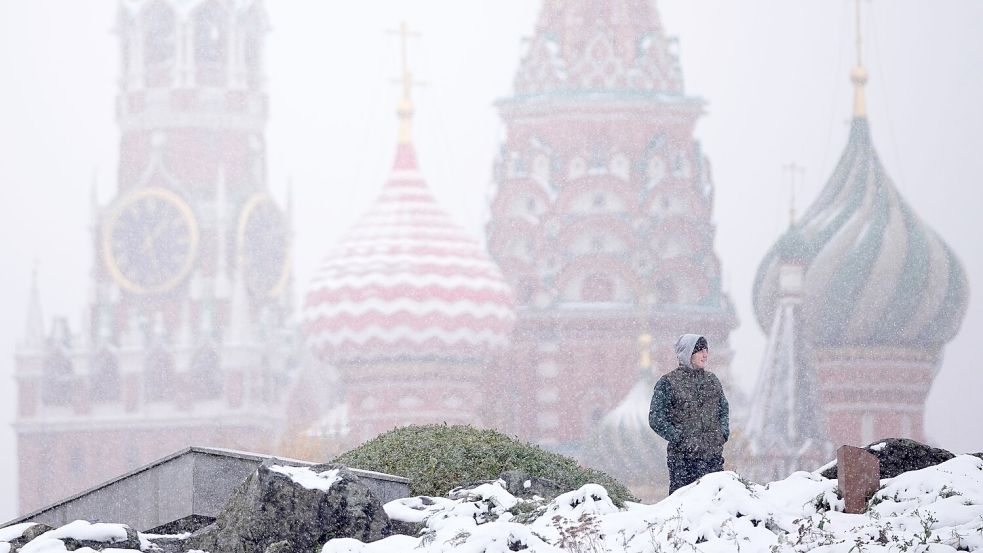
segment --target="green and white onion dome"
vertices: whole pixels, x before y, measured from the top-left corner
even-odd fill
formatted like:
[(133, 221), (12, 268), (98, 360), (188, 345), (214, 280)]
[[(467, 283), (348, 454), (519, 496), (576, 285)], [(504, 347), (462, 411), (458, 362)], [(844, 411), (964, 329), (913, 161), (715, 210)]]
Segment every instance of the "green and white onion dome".
[(954, 337), (964, 317), (968, 301), (968, 283), (964, 269), (954, 253), (937, 234), (922, 221), (903, 198), (884, 169), (873, 146), (867, 117), (857, 115), (852, 123), (848, 144), (832, 175), (816, 201), (790, 230), (778, 240), (762, 261), (754, 283), (753, 302), (759, 325), (766, 331), (780, 299), (779, 274), (782, 263), (797, 263), (804, 267), (802, 328), (810, 343), (820, 348), (895, 347), (937, 350)]

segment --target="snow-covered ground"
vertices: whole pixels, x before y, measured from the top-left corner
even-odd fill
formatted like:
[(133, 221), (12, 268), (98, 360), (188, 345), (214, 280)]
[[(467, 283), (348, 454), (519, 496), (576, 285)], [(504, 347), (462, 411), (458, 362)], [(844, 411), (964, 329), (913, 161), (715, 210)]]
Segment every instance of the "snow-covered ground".
[(351, 539), (334, 539), (325, 545), (321, 553), (393, 553), (409, 551), (479, 553), (505, 553), (513, 551), (594, 553), (605, 552), (634, 553), (667, 551), (728, 552), (918, 552), (983, 551), (983, 459), (964, 454), (939, 465), (884, 480), (865, 514), (845, 514), (833, 480), (823, 479), (815, 473), (798, 472), (781, 481), (762, 486), (742, 479), (732, 471), (711, 474), (654, 505), (630, 504), (623, 510), (614, 506), (601, 486), (587, 485), (547, 503), (516, 499), (501, 486), (487, 485), (471, 490), (465, 497), (401, 499), (385, 505), (392, 519), (426, 523), (423, 537), (394, 536), (368, 545)]
[[(983, 550), (983, 459), (963, 454), (941, 464), (882, 481), (865, 514), (843, 514), (844, 503), (836, 493), (837, 481), (824, 479), (816, 473), (797, 472), (783, 480), (764, 485), (748, 482), (733, 472), (713, 473), (653, 505), (629, 503), (623, 510), (616, 507), (600, 485), (590, 484), (550, 501), (520, 499), (507, 492), (503, 484), (495, 483), (450, 493), (446, 498), (415, 497), (393, 501), (384, 506), (391, 519), (424, 525), (421, 537), (398, 535), (367, 544), (351, 539), (334, 539), (323, 546), (322, 553), (400, 553), (411, 552), (504, 553), (515, 551), (562, 553), (651, 553), (668, 551), (766, 553), (814, 551), (823, 553), (886, 552), (934, 553)], [(51, 553), (67, 551), (65, 539), (104, 543), (104, 553), (136, 550), (112, 548), (127, 539), (125, 526), (77, 521), (44, 533), (19, 549), (25, 553)], [(19, 539), (33, 524), (27, 523), (0, 529), (0, 553), (12, 550), (8, 542)], [(140, 534), (140, 550), (155, 551), (153, 536)], [(330, 485), (327, 476), (308, 483), (318, 488)], [(94, 551), (86, 547), (75, 551)]]

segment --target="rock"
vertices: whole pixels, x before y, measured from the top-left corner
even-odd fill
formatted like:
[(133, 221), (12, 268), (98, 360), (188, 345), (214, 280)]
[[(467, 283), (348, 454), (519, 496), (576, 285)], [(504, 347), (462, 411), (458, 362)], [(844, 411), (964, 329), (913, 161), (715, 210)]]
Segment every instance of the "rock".
[(214, 523), (194, 534), (187, 542), (187, 548), (224, 553), (308, 553), (318, 550), (327, 540), (335, 538), (352, 538), (365, 542), (375, 541), (391, 534), (391, 523), (381, 503), (357, 477), (343, 466), (331, 464), (306, 467), (289, 467), (283, 461), (272, 459), (264, 462), (234, 493)]
[(10, 551), (17, 551), (18, 549), (32, 540), (48, 531), (53, 530), (53, 528), (45, 524), (37, 523), (24, 530), (20, 537), (9, 542), (10, 546)]
[(455, 488), (449, 493), (449, 497), (466, 493), (470, 490), (482, 485), (503, 482), (507, 491), (516, 498), (527, 499), (532, 499), (537, 496), (548, 502), (563, 493), (570, 491), (559, 484), (549, 479), (532, 476), (521, 470), (510, 470), (503, 472), (496, 480), (483, 480), (474, 482)]
[[(874, 442), (864, 448), (877, 457), (880, 463), (880, 479), (892, 478), (902, 473), (925, 468), (939, 464), (955, 457), (951, 452), (938, 448), (934, 448), (911, 439), (901, 438), (888, 438)], [(824, 478), (837, 479), (837, 467), (834, 465), (821, 473)], [(882, 447), (874, 447), (884, 443)]]
[(70, 538), (61, 539), (68, 551), (73, 551), (87, 547), (94, 550), (99, 551), (106, 549), (124, 549), (141, 550), (141, 546), (139, 537), (136, 531), (129, 527), (125, 527), (126, 537), (125, 541), (103, 541), (81, 540)]
[(570, 491), (565, 489), (559, 484), (549, 479), (532, 476), (523, 471), (517, 470), (510, 470), (502, 473), (499, 478), (506, 483), (506, 488), (513, 496), (525, 499), (531, 499), (536, 495), (548, 501), (552, 500), (563, 493)]
[(269, 545), (264, 551), (264, 553), (292, 553), (293, 547), (289, 541), (285, 540), (282, 540)]
[[(30, 549), (35, 549), (39, 551), (60, 550), (74, 551), (85, 548), (90, 551), (101, 551), (105, 549), (118, 550), (128, 549), (140, 551), (141, 543), (137, 532), (128, 526), (119, 525), (125, 532), (125, 538), (121, 540), (108, 539), (104, 540), (89, 540), (63, 536), (69, 536), (73, 533), (68, 527), (88, 526), (88, 522), (79, 520), (56, 529), (43, 524), (38, 524), (25, 530), (21, 537), (10, 543), (10, 551), (19, 551), (30, 542)], [(44, 534), (54, 530), (62, 530), (52, 536), (42, 537)]]
[(397, 520), (391, 520), (392, 533), (415, 537), (418, 537), (421, 531), (426, 527), (425, 523), (419, 522), (409, 522)]
[(153, 545), (147, 550), (156, 553), (186, 553), (189, 549), (188, 540), (174, 537), (155, 537), (146, 539)]

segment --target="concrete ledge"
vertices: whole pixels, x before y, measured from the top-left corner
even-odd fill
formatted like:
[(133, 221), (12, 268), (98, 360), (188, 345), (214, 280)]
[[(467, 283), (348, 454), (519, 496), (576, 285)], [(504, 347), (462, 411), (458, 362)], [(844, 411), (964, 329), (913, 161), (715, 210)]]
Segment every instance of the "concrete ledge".
[[(102, 522), (124, 523), (141, 532), (158, 531), (169, 532), (192, 531), (209, 523), (219, 514), (235, 489), (267, 459), (275, 459), (283, 464), (297, 466), (312, 466), (319, 463), (233, 450), (192, 446), (53, 504), (21, 516), (1, 526), (30, 521), (57, 527), (78, 519)], [(409, 496), (409, 480), (402, 477), (351, 468), (383, 503)]]

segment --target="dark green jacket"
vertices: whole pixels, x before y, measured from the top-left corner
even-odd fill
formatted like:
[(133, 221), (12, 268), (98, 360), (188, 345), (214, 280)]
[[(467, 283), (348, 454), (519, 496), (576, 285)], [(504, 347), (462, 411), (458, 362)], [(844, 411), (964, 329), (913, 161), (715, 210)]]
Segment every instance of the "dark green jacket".
[(671, 456), (706, 459), (722, 456), (723, 445), (729, 437), (729, 406), (719, 379), (709, 371), (681, 366), (663, 376), (655, 386), (649, 413), (649, 424), (654, 431), (669, 442), (667, 454)]

